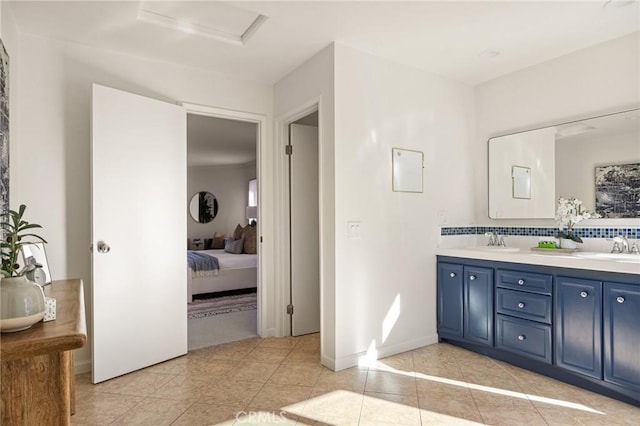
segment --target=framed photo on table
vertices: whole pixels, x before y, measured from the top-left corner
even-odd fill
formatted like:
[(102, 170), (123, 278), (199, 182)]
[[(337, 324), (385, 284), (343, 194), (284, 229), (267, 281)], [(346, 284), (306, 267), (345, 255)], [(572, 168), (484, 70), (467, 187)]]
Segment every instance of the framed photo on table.
[(45, 248), (43, 243), (33, 243), (29, 244), (26, 244), (21, 247), (22, 260), (24, 266), (31, 264), (39, 264), (42, 274), (34, 281), (42, 285), (47, 284), (51, 282), (51, 277), (46, 256)]

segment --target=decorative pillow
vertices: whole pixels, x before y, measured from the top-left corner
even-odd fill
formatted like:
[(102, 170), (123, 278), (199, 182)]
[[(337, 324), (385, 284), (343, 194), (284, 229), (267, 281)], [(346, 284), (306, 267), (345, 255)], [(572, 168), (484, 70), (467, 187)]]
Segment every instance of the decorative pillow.
[(244, 240), (242, 239), (235, 240), (229, 239), (226, 242), (224, 250), (229, 253), (236, 254), (242, 254)]
[(257, 234), (255, 226), (247, 225), (243, 230), (242, 237), (244, 241), (243, 253), (250, 254), (257, 254)]
[(225, 243), (226, 235), (215, 232), (212, 244), (212, 249), (224, 249), (225, 247)]
[(238, 224), (233, 233), (233, 239), (236, 240), (240, 240), (242, 237), (243, 227), (239, 224)]
[(204, 241), (204, 250), (208, 250), (212, 249), (213, 239), (211, 238), (205, 238)]

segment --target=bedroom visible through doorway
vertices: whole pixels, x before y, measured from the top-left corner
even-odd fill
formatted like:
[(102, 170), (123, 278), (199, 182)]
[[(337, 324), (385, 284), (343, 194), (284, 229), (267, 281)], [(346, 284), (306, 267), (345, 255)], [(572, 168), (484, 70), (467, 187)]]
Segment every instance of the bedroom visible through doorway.
[(188, 295), (188, 349), (191, 350), (242, 339), (258, 335), (257, 325), (258, 250), (259, 235), (257, 161), (258, 123), (204, 115), (187, 113), (187, 207), (189, 211), (187, 227)]

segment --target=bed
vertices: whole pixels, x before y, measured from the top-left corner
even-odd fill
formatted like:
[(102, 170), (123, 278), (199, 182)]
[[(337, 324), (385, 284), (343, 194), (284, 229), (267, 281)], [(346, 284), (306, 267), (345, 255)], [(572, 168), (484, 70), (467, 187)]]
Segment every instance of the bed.
[(194, 271), (191, 266), (188, 269), (188, 285), (187, 302), (193, 301), (193, 295), (199, 294), (257, 287), (257, 254), (234, 254), (228, 253), (221, 249), (214, 250), (200, 250), (194, 253), (201, 255), (205, 255), (217, 258), (219, 267), (219, 270), (206, 270)]

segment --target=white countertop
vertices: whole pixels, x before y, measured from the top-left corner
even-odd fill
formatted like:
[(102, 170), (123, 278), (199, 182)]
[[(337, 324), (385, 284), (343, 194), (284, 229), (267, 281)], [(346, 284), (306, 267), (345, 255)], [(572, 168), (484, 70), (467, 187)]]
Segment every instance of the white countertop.
[(490, 250), (478, 248), (437, 248), (436, 255), (475, 259), (517, 263), (589, 270), (636, 274), (640, 274), (640, 263), (613, 260), (595, 259), (588, 259), (572, 254), (550, 254), (534, 252), (529, 249), (521, 249), (517, 252), (502, 252), (498, 250)]

